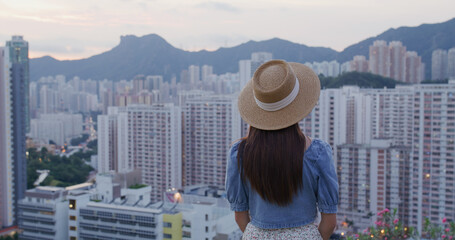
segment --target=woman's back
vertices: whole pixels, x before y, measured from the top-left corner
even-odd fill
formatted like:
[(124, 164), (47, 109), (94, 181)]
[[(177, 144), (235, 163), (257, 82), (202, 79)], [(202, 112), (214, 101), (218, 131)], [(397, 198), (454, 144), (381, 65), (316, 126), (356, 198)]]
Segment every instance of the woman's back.
[(249, 181), (243, 182), (240, 176), (237, 158), (240, 142), (235, 143), (231, 149), (228, 164), (226, 188), (228, 201), (231, 203), (231, 209), (238, 212), (243, 211), (249, 211), (251, 218), (251, 222), (254, 226), (267, 229), (287, 228), (300, 226), (309, 224), (314, 222), (317, 216), (317, 209), (324, 213), (336, 213), (338, 200), (338, 185), (334, 167), (332, 161), (332, 154), (331, 147), (322, 140), (314, 139), (305, 152), (302, 161), (303, 165), (302, 170), (302, 179), (303, 187), (288, 206), (279, 206), (263, 199), (257, 192), (252, 189)]

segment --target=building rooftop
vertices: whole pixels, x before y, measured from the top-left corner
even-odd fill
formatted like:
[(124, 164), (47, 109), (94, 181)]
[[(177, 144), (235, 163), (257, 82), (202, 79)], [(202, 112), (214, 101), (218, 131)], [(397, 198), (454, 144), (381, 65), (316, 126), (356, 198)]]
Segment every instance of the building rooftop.
[(51, 199), (53, 200), (61, 197), (62, 196), (66, 196), (68, 193), (68, 191), (61, 187), (43, 186), (39, 186), (35, 188), (27, 190), (25, 194), (26, 197), (31, 197), (47, 199)]

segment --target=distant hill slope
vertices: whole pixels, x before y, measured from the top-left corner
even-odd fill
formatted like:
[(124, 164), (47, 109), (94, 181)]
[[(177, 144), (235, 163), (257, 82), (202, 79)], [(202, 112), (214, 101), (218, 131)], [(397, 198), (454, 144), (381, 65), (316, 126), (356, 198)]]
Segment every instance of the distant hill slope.
[(357, 86), (364, 88), (383, 88), (385, 87), (390, 88), (394, 88), (398, 84), (404, 84), (393, 79), (382, 77), (382, 76), (369, 73), (352, 72), (348, 72), (341, 75), (337, 77), (325, 77), (321, 76), (319, 77), (321, 82), (321, 88), (337, 88), (348, 85)]
[(423, 24), (417, 27), (402, 27), (395, 29), (390, 29), (375, 37), (372, 37), (350, 46), (345, 49), (336, 57), (339, 62), (344, 62), (352, 59), (353, 56), (358, 55), (363, 55), (368, 57), (369, 53), (369, 46), (373, 44), (373, 42), (377, 40), (394, 41), (401, 41), (408, 51), (416, 51), (422, 59), (426, 66), (426, 78), (428, 79), (431, 74), (431, 59), (432, 51), (439, 48), (446, 50), (455, 46), (455, 18), (442, 23), (430, 24)]
[(36, 80), (43, 76), (50, 76), (62, 74), (68, 77), (78, 76), (84, 79), (88, 78), (100, 80), (105, 78), (113, 80), (130, 79), (138, 74), (153, 75), (162, 75), (169, 80), (172, 74), (176, 74), (179, 79), (180, 70), (187, 69), (190, 64), (201, 65), (206, 64), (214, 66), (214, 73), (238, 72), (238, 60), (251, 58), (251, 53), (262, 51), (271, 52), (275, 58), (284, 59), (297, 62), (334, 60), (338, 53), (333, 49), (318, 47), (310, 47), (276, 38), (258, 42), (252, 41), (230, 48), (221, 48), (215, 51), (206, 51), (190, 52), (175, 48), (158, 35), (152, 34), (141, 37), (131, 36), (122, 36), (120, 44), (109, 51), (86, 59), (67, 61), (59, 61), (47, 56), (31, 60), (31, 79)]
[(448, 49), (455, 46), (455, 18), (446, 22), (434, 24), (424, 24), (417, 27), (403, 27), (388, 30), (378, 36), (369, 38), (351, 46), (339, 53), (329, 48), (317, 47), (310, 47), (277, 38), (258, 42), (252, 41), (229, 48), (221, 48), (215, 51), (206, 51), (190, 52), (175, 48), (158, 35), (154, 34), (138, 37), (130, 35), (121, 37), (120, 44), (108, 51), (86, 59), (67, 61), (59, 61), (48, 56), (30, 60), (30, 71), (32, 80), (36, 80), (43, 76), (53, 76), (61, 73), (69, 78), (78, 76), (84, 79), (89, 78), (99, 80), (107, 78), (113, 80), (130, 79), (139, 74), (152, 75), (163, 75), (165, 80), (169, 80), (174, 73), (179, 79), (181, 70), (187, 69), (190, 64), (201, 65), (206, 64), (214, 66), (214, 73), (238, 72), (238, 61), (242, 59), (249, 59), (252, 52), (266, 51), (273, 53), (274, 58), (298, 62), (328, 61), (336, 59), (341, 63), (350, 60), (356, 55), (365, 55), (368, 59), (369, 47), (375, 40), (402, 41), (409, 51), (417, 51), (426, 65), (426, 75), (428, 80), (431, 73), (431, 52), (437, 48)]

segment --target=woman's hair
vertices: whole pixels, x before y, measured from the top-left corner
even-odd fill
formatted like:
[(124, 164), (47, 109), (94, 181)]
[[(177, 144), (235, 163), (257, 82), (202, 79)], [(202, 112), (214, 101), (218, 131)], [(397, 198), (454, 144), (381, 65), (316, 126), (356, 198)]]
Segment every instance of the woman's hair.
[(245, 183), (245, 176), (249, 181), (251, 186), (264, 200), (281, 206), (285, 206), (291, 203), (293, 198), (303, 187), (302, 173), (303, 163), (303, 157), (305, 149), (305, 137), (300, 129), (298, 123), (289, 127), (278, 130), (262, 130), (250, 126), (249, 132), (247, 136), (241, 139), (237, 157), (239, 169), (242, 179)]

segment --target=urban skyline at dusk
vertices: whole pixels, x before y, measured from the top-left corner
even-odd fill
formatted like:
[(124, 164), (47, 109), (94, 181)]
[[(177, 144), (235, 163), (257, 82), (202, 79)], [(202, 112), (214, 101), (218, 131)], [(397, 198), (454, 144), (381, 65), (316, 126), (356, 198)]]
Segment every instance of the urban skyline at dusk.
[[(234, 149), (235, 143), (244, 137), (255, 138), (253, 129), (241, 116), (242, 96), (263, 74), (260, 70), (278, 62), (268, 80), (278, 80), (278, 72), (283, 71), (285, 79), (295, 79), (296, 83), (290, 95), (275, 103), (262, 102), (254, 97), (258, 106), (283, 102), (299, 104), (295, 94), (308, 87), (308, 82), (300, 81), (315, 73), (314, 81), (321, 83), (317, 102), (306, 117), (296, 123), (310, 142), (303, 158), (313, 160), (312, 154), (318, 141), (326, 142), (328, 155), (318, 154), (318, 158), (332, 161), (339, 189), (333, 197), (336, 217), (332, 239), (455, 239), (455, 27), (455, 0), (413, 1), (317, 0), (251, 1), (231, 0), (96, 0), (64, 1), (54, 0), (0, 0), (0, 240), (27, 239), (58, 239), (81, 240), (116, 239), (172, 239), (241, 240), (243, 229), (237, 218), (238, 209), (232, 206), (229, 170), (233, 161), (248, 163), (247, 148)], [(317, 212), (325, 213), (323, 200), (315, 189)], [(255, 206), (249, 193), (247, 202), (253, 226)], [(324, 215), (319, 214), (311, 221), (323, 227)], [(317, 176), (318, 186), (325, 185), (323, 173)], [(299, 62), (305, 70), (303, 76), (295, 66)], [(254, 179), (242, 179), (248, 186)]]

